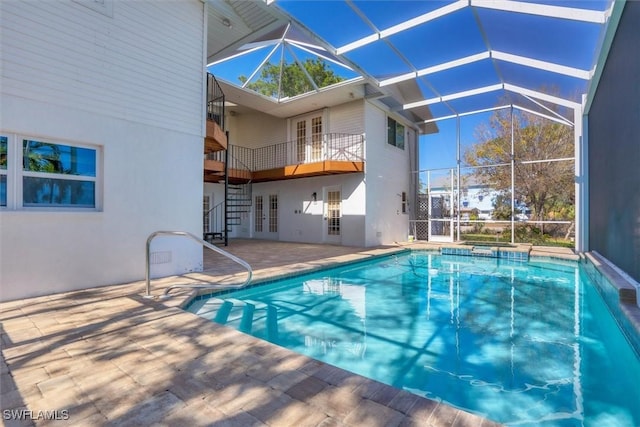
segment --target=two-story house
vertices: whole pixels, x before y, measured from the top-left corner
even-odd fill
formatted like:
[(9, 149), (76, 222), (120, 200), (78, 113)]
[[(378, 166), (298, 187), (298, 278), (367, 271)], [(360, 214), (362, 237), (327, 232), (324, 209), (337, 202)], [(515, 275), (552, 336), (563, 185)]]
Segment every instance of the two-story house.
[[(220, 82), (227, 104), (224, 122), (229, 135), (229, 197), (227, 209), (229, 236), (236, 237), (358, 246), (370, 246), (406, 240), (414, 209), (413, 196), (415, 192), (417, 175), (410, 172), (417, 169), (417, 142), (419, 130), (405, 117), (394, 113), (382, 103), (364, 98), (367, 85), (361, 78), (325, 90), (320, 94), (312, 93), (289, 102), (286, 108), (277, 109), (258, 94)], [(204, 211), (204, 230), (221, 237), (224, 229), (224, 150), (207, 155), (205, 162)]]

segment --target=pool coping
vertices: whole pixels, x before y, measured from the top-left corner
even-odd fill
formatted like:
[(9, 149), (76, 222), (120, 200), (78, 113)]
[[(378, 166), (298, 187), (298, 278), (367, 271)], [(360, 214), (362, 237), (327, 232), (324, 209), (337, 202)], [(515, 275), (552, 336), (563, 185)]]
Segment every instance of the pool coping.
[[(369, 251), (326, 259), (319, 263), (294, 265), (296, 271), (273, 272), (262, 270), (256, 280), (243, 289), (267, 284), (276, 281), (309, 274), (321, 270), (349, 265), (406, 252), (435, 252), (443, 255), (464, 256), (483, 258), (491, 257), (509, 262), (548, 261), (566, 262), (583, 264), (585, 271), (597, 286), (598, 290), (635, 352), (640, 356), (640, 301), (638, 285), (630, 282), (630, 278), (623, 274), (607, 259), (595, 251), (577, 254), (573, 251), (569, 252), (564, 248), (534, 246), (530, 244), (516, 244), (510, 247), (484, 245), (492, 251), (491, 255), (473, 253), (472, 248), (462, 243), (428, 243), (419, 241), (407, 243), (392, 247), (374, 249)], [(194, 300), (230, 292), (241, 288), (212, 290), (208, 289), (194, 290), (171, 304), (185, 310)], [(595, 267), (595, 271), (589, 268), (590, 264)], [(243, 276), (239, 274), (238, 281)], [(526, 253), (526, 257), (520, 256)]]
[(638, 356), (640, 357), (640, 302), (637, 285), (627, 276), (619, 270), (607, 259), (596, 251), (584, 253), (584, 262), (585, 270), (595, 284), (601, 296), (604, 300), (608, 308), (614, 315), (616, 321)]
[[(380, 248), (354, 254), (340, 256), (326, 259), (321, 262), (310, 265), (306, 263), (294, 264), (288, 267), (294, 267), (295, 271), (278, 272), (280, 268), (260, 270), (250, 284), (242, 288), (235, 287), (230, 289), (222, 286), (218, 289), (195, 289), (183, 295), (177, 295), (175, 301), (173, 297), (163, 302), (184, 309), (194, 300), (204, 296), (231, 292), (237, 290), (263, 285), (274, 281), (291, 278), (312, 273), (321, 270), (349, 265), (405, 252), (435, 252), (444, 255), (454, 255), (486, 258), (481, 255), (471, 253), (468, 245), (449, 243), (438, 243), (412, 242), (389, 248)], [(499, 255), (493, 257), (506, 261), (525, 262), (530, 259), (542, 261), (565, 261), (578, 262), (582, 259), (579, 255), (550, 247), (536, 247), (529, 244), (518, 244), (514, 247), (490, 247)], [(227, 278), (229, 286), (234, 286), (243, 282), (245, 278), (244, 274), (240, 273)], [(467, 249), (467, 253), (442, 253), (444, 249)], [(528, 253), (527, 260), (520, 257), (511, 257), (510, 254), (524, 253)], [(508, 255), (500, 256), (501, 252)]]
[[(194, 300), (203, 296), (232, 292), (233, 290), (246, 289), (251, 287), (264, 285), (271, 282), (300, 276), (326, 269), (340, 267), (385, 257), (409, 251), (409, 249), (402, 247), (394, 247), (390, 248), (383, 248), (325, 259), (324, 262), (292, 264), (289, 270), (282, 272), (282, 268), (264, 269), (257, 272), (250, 284), (241, 288), (226, 288), (222, 287), (218, 290), (212, 289), (196, 289), (191, 292), (178, 301), (177, 306), (184, 309)], [(244, 279), (244, 273), (234, 275), (237, 283), (241, 283)], [(233, 286), (236, 284), (231, 280), (228, 285)], [(289, 271), (292, 267), (295, 271)]]

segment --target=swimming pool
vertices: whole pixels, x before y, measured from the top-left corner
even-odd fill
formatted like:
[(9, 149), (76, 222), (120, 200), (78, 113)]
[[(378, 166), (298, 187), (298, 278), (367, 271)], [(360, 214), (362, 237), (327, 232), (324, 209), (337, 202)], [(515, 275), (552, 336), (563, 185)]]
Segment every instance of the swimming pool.
[(625, 339), (602, 299), (578, 263), (543, 261), (518, 262), (487, 258), (442, 255), (425, 252), (412, 252), (331, 269), (193, 301), (187, 309), (206, 318), (356, 373), (487, 417), (508, 425), (572, 426), (640, 426), (640, 359)]

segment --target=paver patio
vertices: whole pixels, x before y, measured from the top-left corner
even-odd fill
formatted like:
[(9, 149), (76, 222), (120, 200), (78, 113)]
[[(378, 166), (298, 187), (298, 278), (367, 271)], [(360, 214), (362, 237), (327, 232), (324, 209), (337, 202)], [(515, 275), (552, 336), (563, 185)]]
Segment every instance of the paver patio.
[[(177, 307), (184, 298), (176, 297), (165, 302), (144, 298), (144, 281), (0, 303), (0, 319), (2, 328), (1, 405), (5, 425), (35, 425), (138, 426), (143, 425), (210, 426), (413, 426), (491, 426), (497, 424), (479, 417), (348, 372), (200, 318)], [(256, 278), (373, 255), (398, 248), (369, 249), (271, 242), (232, 242), (228, 249), (254, 265)], [(234, 266), (221, 263), (216, 255), (205, 255), (206, 275), (220, 274), (223, 281), (242, 280), (243, 274)], [(199, 280), (203, 275), (153, 280), (153, 294), (159, 294), (162, 288), (172, 283)], [(183, 297), (188, 291), (178, 290)], [(215, 271), (207, 267), (217, 264)]]

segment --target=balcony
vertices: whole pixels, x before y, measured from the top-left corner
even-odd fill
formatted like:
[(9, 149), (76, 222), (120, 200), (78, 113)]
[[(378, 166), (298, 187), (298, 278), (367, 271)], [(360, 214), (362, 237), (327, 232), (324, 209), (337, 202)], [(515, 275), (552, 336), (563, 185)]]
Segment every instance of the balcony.
[[(263, 182), (326, 175), (364, 172), (364, 139), (362, 135), (330, 133), (310, 137), (254, 149), (231, 145), (229, 155), (229, 181), (245, 182), (250, 179), (254, 182)], [(224, 168), (224, 152), (215, 152), (207, 155), (205, 159), (205, 182), (217, 182), (222, 179)]]

